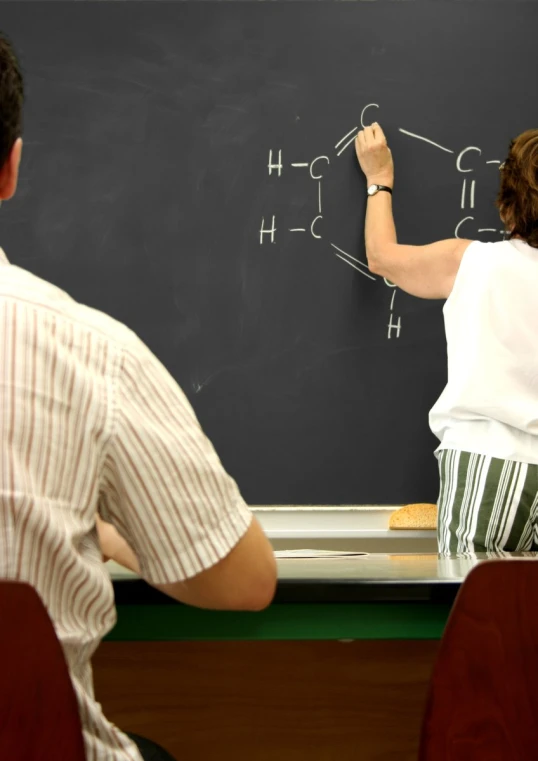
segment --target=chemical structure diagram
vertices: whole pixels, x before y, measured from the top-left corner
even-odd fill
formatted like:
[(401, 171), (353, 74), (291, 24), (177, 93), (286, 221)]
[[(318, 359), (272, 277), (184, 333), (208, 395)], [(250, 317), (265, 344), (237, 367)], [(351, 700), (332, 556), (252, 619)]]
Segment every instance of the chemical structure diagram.
[[(331, 161), (339, 158), (354, 144), (359, 128), (358, 124), (343, 136), (335, 145), (333, 155), (320, 155), (308, 162), (296, 162), (284, 164), (282, 149), (269, 149), (267, 169), (270, 177), (274, 174), (280, 178), (288, 170), (302, 170), (307, 172), (312, 182), (317, 184), (315, 197), (317, 204), (312, 214), (312, 220), (309, 227), (292, 227), (281, 231), (277, 224), (276, 214), (262, 218), (259, 233), (259, 246), (277, 243), (277, 232), (308, 235), (317, 240), (322, 240), (321, 228), (320, 224), (323, 218), (323, 180)], [(474, 213), (476, 202), (477, 182), (473, 175), (476, 169), (476, 159), (482, 157), (482, 150), (476, 146), (466, 146), (459, 153), (421, 135), (399, 128), (399, 132), (411, 139), (420, 141), (455, 157), (455, 169), (462, 177), (460, 208), (463, 215), (458, 220), (454, 229), (454, 237), (459, 238), (464, 237), (463, 231), (470, 228), (475, 218)], [(350, 254), (332, 241), (328, 241), (329, 248), (338, 259), (351, 267), (365, 278), (375, 281), (379, 278), (371, 273), (366, 262)], [(392, 290), (388, 317), (386, 339), (400, 338), (402, 330), (402, 317), (395, 314), (397, 286), (383, 277), (384, 284)], [(366, 126), (365, 120), (367, 112), (371, 109), (379, 109), (379, 103), (370, 103), (362, 109), (360, 120), (361, 129)], [(504, 235), (505, 231), (494, 228), (477, 228), (478, 234), (489, 233)], [(491, 158), (484, 163), (498, 168), (502, 161)]]

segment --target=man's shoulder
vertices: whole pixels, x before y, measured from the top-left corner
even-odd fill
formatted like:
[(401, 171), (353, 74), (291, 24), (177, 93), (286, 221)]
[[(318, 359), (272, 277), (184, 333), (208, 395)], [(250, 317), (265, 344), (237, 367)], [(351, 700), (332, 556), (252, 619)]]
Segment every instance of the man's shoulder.
[(0, 283), (0, 298), (10, 299), (34, 309), (44, 317), (48, 315), (57, 319), (70, 322), (84, 332), (93, 333), (97, 339), (115, 344), (120, 348), (133, 351), (140, 345), (140, 341), (134, 332), (125, 325), (111, 316), (97, 309), (79, 302), (59, 287), (17, 266), (11, 265)]

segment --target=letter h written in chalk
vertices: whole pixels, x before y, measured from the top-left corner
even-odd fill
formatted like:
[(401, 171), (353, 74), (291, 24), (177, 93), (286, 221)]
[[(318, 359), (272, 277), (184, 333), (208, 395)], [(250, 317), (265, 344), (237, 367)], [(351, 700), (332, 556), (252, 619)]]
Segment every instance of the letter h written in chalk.
[(264, 244), (264, 236), (270, 236), (270, 243), (275, 243), (276, 223), (276, 218), (273, 214), (270, 228), (265, 226), (265, 217), (262, 218), (262, 224), (260, 230), (260, 245)]

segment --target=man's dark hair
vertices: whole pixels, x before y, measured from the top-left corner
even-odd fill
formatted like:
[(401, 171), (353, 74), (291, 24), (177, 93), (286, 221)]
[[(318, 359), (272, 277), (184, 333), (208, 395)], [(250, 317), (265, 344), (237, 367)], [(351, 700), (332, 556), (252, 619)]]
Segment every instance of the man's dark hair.
[(24, 94), (23, 78), (19, 62), (12, 45), (4, 35), (0, 32), (0, 169), (4, 165), (16, 140), (21, 136), (22, 126), (22, 117)]

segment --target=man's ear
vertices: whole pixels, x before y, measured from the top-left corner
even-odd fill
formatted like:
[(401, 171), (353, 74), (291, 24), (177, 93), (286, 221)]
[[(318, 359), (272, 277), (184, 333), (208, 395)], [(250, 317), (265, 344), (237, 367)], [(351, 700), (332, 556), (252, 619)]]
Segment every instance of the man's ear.
[(9, 200), (15, 194), (17, 187), (22, 150), (22, 139), (18, 138), (15, 142), (3, 166), (0, 170), (0, 200)]

